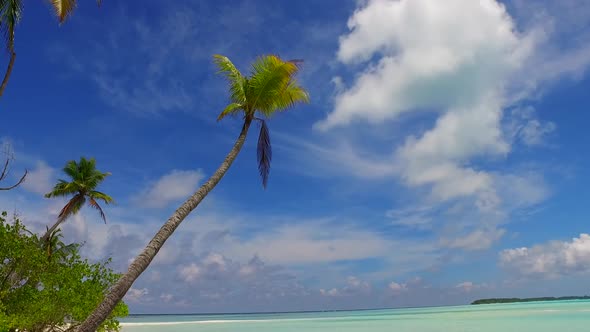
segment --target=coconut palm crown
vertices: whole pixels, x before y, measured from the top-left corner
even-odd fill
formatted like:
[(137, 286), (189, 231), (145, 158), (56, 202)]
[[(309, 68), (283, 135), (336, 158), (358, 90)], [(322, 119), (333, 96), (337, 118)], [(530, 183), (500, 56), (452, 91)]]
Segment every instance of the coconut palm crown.
[(219, 69), (219, 73), (225, 76), (229, 83), (230, 103), (219, 115), (217, 119), (219, 121), (229, 115), (242, 114), (246, 121), (256, 120), (260, 122), (260, 130), (257, 147), (257, 154), (258, 166), (263, 185), (266, 189), (272, 157), (271, 142), (268, 127), (265, 120), (269, 118), (276, 112), (288, 109), (298, 103), (309, 102), (309, 96), (306, 90), (299, 86), (294, 76), (299, 70), (301, 60), (284, 61), (277, 56), (271, 55), (258, 57), (252, 65), (252, 71), (249, 77), (244, 76), (227, 57), (220, 55), (214, 55), (214, 61)]
[(57, 222), (53, 227), (49, 228), (47, 233), (50, 234), (64, 221), (71, 216), (79, 212), (85, 203), (99, 212), (101, 218), (106, 224), (106, 217), (104, 212), (98, 201), (102, 201), (106, 204), (114, 203), (113, 198), (106, 194), (96, 190), (97, 186), (111, 173), (104, 173), (96, 169), (96, 162), (94, 158), (88, 159), (81, 157), (79, 163), (73, 160), (68, 162), (62, 171), (70, 178), (70, 181), (60, 179), (51, 192), (45, 195), (46, 198), (60, 197), (72, 197), (60, 211)]

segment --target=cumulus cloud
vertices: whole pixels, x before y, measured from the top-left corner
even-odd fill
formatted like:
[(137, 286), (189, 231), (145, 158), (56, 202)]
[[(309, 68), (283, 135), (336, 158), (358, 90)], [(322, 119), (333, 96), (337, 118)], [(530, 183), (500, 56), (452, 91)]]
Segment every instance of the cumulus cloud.
[(161, 208), (166, 206), (170, 203), (182, 199), (186, 198), (196, 191), (198, 183), (202, 181), (205, 176), (201, 170), (194, 171), (188, 170), (174, 170), (155, 181), (147, 188), (133, 199), (137, 204), (143, 207), (154, 208)]
[(502, 267), (521, 276), (530, 277), (536, 277), (553, 278), (561, 276), (590, 272), (590, 234), (580, 234), (580, 236), (569, 241), (553, 241), (543, 244), (536, 245), (532, 247), (525, 247), (503, 250), (500, 254), (499, 262)]
[[(319, 128), (324, 129), (347, 124), (355, 118), (376, 122), (397, 117), (400, 113), (427, 108), (470, 107), (497, 90), (506, 76), (519, 67), (530, 52), (532, 40), (525, 36), (521, 36), (515, 31), (513, 22), (502, 5), (493, 0), (479, 1), (454, 0), (443, 3), (430, 0), (404, 1), (383, 0), (373, 0), (355, 11), (348, 23), (350, 33), (341, 37), (338, 59), (344, 63), (370, 62), (352, 86), (336, 97), (334, 110), (325, 121), (318, 124)], [(371, 61), (376, 56), (376, 62)]]
[(146, 288), (137, 289), (132, 287), (128, 291), (126, 295), (126, 300), (130, 301), (131, 302), (139, 302), (143, 300), (149, 293), (148, 289)]

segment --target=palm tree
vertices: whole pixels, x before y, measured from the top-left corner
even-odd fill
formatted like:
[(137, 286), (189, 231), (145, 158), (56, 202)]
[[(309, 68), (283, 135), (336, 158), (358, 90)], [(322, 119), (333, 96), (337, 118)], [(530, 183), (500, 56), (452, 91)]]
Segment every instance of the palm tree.
[(61, 241), (62, 236), (60, 228), (52, 231), (46, 241), (39, 240), (39, 244), (44, 251), (46, 252), (47, 258), (49, 261), (57, 259), (58, 260), (62, 260), (66, 259), (69, 255), (73, 254), (78, 249), (80, 245), (76, 243), (66, 244)]
[(96, 190), (96, 188), (110, 173), (104, 173), (96, 169), (96, 162), (94, 158), (88, 159), (81, 157), (79, 162), (73, 161), (69, 161), (63, 169), (64, 173), (71, 178), (70, 182), (60, 179), (51, 192), (45, 195), (46, 198), (72, 196), (71, 198), (62, 209), (59, 214), (56, 223), (50, 228), (48, 228), (46, 234), (40, 239), (47, 240), (57, 227), (69, 217), (79, 212), (85, 203), (98, 211), (102, 219), (106, 224), (106, 217), (102, 207), (98, 204), (97, 200), (101, 200), (107, 204), (113, 203), (113, 198), (108, 195)]
[(219, 182), (228, 170), (238, 155), (244, 143), (252, 121), (260, 121), (261, 127), (257, 148), (258, 166), (263, 184), (266, 188), (270, 168), (271, 154), (270, 138), (265, 120), (278, 111), (285, 110), (292, 107), (298, 103), (309, 102), (309, 97), (306, 91), (300, 87), (294, 78), (299, 69), (300, 60), (285, 61), (274, 55), (262, 56), (256, 59), (252, 66), (252, 71), (249, 77), (243, 76), (227, 57), (215, 54), (214, 60), (220, 71), (229, 81), (230, 104), (220, 113), (218, 121), (229, 115), (243, 115), (243, 123), (241, 131), (231, 150), (214, 174), (191, 196), (182, 204), (162, 226), (145, 248), (134, 260), (130, 265), (127, 271), (108, 292), (102, 302), (77, 330), (79, 332), (93, 332), (111, 312), (115, 306), (124, 296), (134, 282), (149, 265), (166, 241), (191, 211), (195, 209), (206, 196)]
[[(4, 78), (0, 86), (0, 95), (1, 97), (6, 86), (12, 70), (16, 56), (14, 49), (14, 43), (15, 29), (19, 22), (22, 16), (23, 6), (23, 0), (0, 0), (0, 29), (4, 35), (5, 39), (5, 48), (10, 55), (10, 59), (8, 65)], [(77, 4), (77, 0), (51, 0), (51, 3), (59, 22), (62, 23), (70, 16)], [(97, 0), (99, 6), (103, 0)]]

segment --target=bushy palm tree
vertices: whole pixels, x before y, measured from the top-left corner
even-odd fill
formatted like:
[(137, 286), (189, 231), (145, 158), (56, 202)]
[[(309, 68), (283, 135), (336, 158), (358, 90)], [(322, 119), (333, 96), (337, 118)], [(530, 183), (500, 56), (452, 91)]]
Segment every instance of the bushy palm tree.
[[(16, 56), (14, 49), (14, 42), (15, 30), (22, 16), (23, 6), (23, 0), (0, 0), (0, 27), (5, 39), (5, 47), (10, 57), (9, 63), (3, 80), (0, 86), (0, 96), (2, 96), (12, 70)], [(50, 0), (51, 4), (60, 23), (63, 23), (73, 11), (77, 4), (77, 0)], [(97, 0), (97, 2), (100, 6), (101, 0)]]
[(241, 115), (243, 119), (242, 129), (233, 147), (215, 173), (190, 197), (181, 205), (163, 225), (144, 249), (133, 261), (126, 272), (108, 292), (103, 301), (78, 329), (78, 331), (90, 332), (95, 330), (124, 296), (134, 282), (149, 265), (166, 241), (191, 211), (195, 209), (206, 196), (219, 182), (235, 160), (243, 145), (252, 122), (259, 121), (261, 125), (257, 151), (258, 165), (263, 184), (266, 188), (269, 173), (272, 154), (268, 129), (265, 120), (278, 111), (286, 110), (299, 103), (309, 101), (308, 93), (298, 84), (294, 77), (299, 70), (300, 60), (285, 61), (274, 55), (262, 56), (256, 59), (252, 66), (251, 76), (244, 76), (226, 56), (215, 55), (214, 60), (220, 71), (229, 81), (230, 104), (220, 113), (218, 121), (229, 115)]
[(73, 160), (68, 162), (62, 171), (70, 178), (70, 181), (60, 179), (51, 192), (48, 193), (44, 196), (48, 198), (59, 197), (72, 197), (61, 210), (56, 222), (52, 227), (48, 229), (42, 239), (47, 240), (54, 230), (69, 217), (79, 212), (86, 202), (91, 207), (97, 210), (106, 224), (106, 217), (104, 212), (98, 201), (100, 200), (107, 204), (113, 203), (113, 198), (106, 194), (96, 190), (98, 186), (110, 173), (104, 173), (96, 169), (96, 162), (94, 158), (88, 159), (81, 157), (79, 163)]

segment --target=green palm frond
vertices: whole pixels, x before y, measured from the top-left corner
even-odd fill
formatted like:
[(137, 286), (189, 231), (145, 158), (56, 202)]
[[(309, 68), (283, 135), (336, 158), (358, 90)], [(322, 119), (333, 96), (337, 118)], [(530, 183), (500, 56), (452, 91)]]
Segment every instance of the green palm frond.
[(103, 202), (107, 204), (111, 204), (114, 203), (114, 199), (110, 196), (104, 193), (97, 191), (91, 191), (86, 195), (89, 197), (94, 199), (98, 199), (103, 201)]
[(293, 78), (289, 83), (274, 100), (275, 102), (268, 110), (262, 111), (266, 116), (270, 115), (275, 111), (281, 111), (286, 110), (294, 106), (298, 103), (310, 103), (309, 95), (307, 91), (297, 84), (297, 83)]
[(0, 30), (1, 30), (5, 40), (5, 46), (8, 51), (12, 52), (14, 48), (14, 31), (22, 16), (22, 12), (23, 8), (22, 0), (0, 0)]
[(248, 83), (248, 100), (251, 104), (253, 109), (262, 112), (265, 116), (269, 116), (275, 111), (274, 107), (277, 98), (281, 96), (284, 90), (288, 87), (292, 80), (294, 75), (298, 72), (299, 68), (296, 62), (282, 61), (278, 56), (269, 56), (261, 57), (254, 62), (252, 75)]
[(56, 185), (54, 187), (51, 192), (45, 194), (46, 199), (47, 198), (58, 197), (68, 196), (76, 193), (80, 191), (79, 187), (76, 183), (72, 182), (68, 182), (62, 179), (60, 179)]
[(246, 90), (247, 80), (227, 57), (220, 55), (214, 55), (214, 62), (217, 66), (219, 70), (218, 73), (224, 75), (228, 81), (230, 88), (230, 100), (234, 103), (245, 104), (246, 100)]
[(217, 119), (217, 121), (218, 121), (222, 120), (225, 116), (233, 114), (235, 114), (241, 110), (243, 110), (243, 105), (238, 103), (231, 103), (220, 113)]

